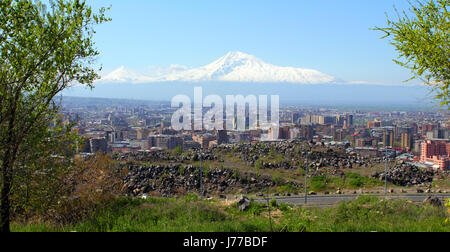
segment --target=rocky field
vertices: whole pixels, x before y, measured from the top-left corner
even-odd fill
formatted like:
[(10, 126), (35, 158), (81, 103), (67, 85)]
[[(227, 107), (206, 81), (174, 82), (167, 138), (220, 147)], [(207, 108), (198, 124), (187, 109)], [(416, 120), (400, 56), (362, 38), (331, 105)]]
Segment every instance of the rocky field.
[[(141, 196), (145, 194), (154, 194), (164, 196), (183, 195), (190, 192), (202, 193), (224, 197), (230, 194), (240, 194), (276, 192), (288, 188), (288, 192), (301, 192), (304, 187), (305, 170), (308, 166), (308, 179), (323, 176), (329, 178), (345, 178), (350, 173), (368, 173), (373, 170), (377, 171), (365, 176), (384, 181), (385, 175), (383, 166), (385, 159), (381, 157), (365, 157), (353, 152), (349, 153), (340, 148), (331, 148), (320, 146), (309, 147), (303, 143), (293, 142), (270, 143), (223, 145), (206, 150), (199, 149), (182, 152), (170, 152), (166, 151), (119, 154), (112, 156), (116, 161), (120, 163), (122, 168), (127, 168), (128, 174), (125, 179), (126, 190), (129, 195), (136, 196)], [(447, 179), (449, 175), (432, 171), (423, 170), (409, 164), (391, 162), (387, 175), (387, 180), (392, 186), (409, 187), (425, 187), (430, 188), (436, 178)], [(381, 167), (379, 171), (373, 167)]]

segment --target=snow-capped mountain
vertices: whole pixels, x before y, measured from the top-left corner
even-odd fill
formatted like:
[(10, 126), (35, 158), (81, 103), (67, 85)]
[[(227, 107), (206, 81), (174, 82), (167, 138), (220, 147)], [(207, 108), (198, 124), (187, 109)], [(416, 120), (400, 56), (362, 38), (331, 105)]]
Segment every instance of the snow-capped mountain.
[(122, 66), (117, 69), (102, 77), (100, 81), (102, 82), (121, 83), (133, 83), (150, 82), (154, 79), (153, 78), (146, 76), (138, 74), (137, 74), (123, 66)]
[(243, 82), (274, 83), (283, 82), (288, 83), (311, 84), (316, 84), (333, 83), (336, 79), (331, 76), (312, 69), (308, 69), (289, 67), (284, 67), (272, 65), (263, 61), (257, 57), (240, 52), (230, 52), (219, 59), (205, 66), (188, 70), (176, 71), (170, 71), (165, 74), (157, 76), (140, 75), (132, 72), (122, 67), (114, 71), (102, 78), (102, 82), (121, 82), (138, 83), (161, 82), (203, 82), (207, 81), (220, 82)]

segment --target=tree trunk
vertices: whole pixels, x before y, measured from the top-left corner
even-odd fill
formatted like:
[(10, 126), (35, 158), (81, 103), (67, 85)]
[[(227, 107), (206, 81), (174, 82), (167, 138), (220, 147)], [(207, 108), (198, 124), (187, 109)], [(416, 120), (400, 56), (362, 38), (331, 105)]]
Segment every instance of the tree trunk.
[[(10, 232), (10, 207), (11, 209), (10, 202), (10, 195), (12, 180), (12, 178), (10, 170), (10, 164), (8, 161), (2, 165), (2, 171), (3, 183), (1, 193), (0, 219), (0, 232)], [(6, 159), (8, 159), (7, 156)]]

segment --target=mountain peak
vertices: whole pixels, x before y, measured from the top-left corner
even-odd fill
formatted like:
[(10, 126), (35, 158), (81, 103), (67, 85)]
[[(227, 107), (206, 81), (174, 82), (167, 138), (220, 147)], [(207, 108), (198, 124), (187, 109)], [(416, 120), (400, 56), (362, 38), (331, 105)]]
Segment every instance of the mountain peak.
[(229, 58), (256, 58), (255, 56), (238, 51), (231, 51), (227, 53), (224, 57)]
[(290, 67), (282, 67), (269, 64), (258, 58), (252, 55), (237, 51), (227, 52), (226, 55), (211, 63), (202, 67), (188, 70), (170, 72), (162, 76), (148, 76), (138, 75), (131, 72), (124, 67), (121, 67), (102, 78), (103, 81), (126, 82), (136, 83), (155, 82), (167, 82), (171, 81), (182, 82), (203, 82), (207, 81), (228, 82), (244, 82), (267, 83), (282, 83), (315, 84), (332, 83), (336, 79), (333, 77), (316, 70)]
[(241, 52), (237, 51), (233, 52), (230, 52), (215, 62), (219, 61), (224, 62), (237, 62), (252, 61), (256, 61), (260, 62), (261, 60), (255, 56)]

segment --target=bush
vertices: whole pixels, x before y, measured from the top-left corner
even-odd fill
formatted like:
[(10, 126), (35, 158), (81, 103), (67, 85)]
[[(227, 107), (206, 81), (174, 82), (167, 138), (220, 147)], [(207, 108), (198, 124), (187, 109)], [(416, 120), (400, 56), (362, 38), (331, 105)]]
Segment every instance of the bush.
[[(65, 182), (67, 190), (67, 194), (64, 198), (60, 200), (58, 206), (50, 212), (53, 212), (52, 221), (64, 224), (72, 223), (76, 223), (95, 214), (97, 210), (106, 208), (111, 204), (115, 202), (116, 204), (123, 203), (120, 201), (117, 203), (116, 199), (123, 194), (124, 186), (123, 179), (127, 171), (121, 170), (113, 164), (111, 159), (106, 155), (99, 153), (87, 160), (79, 160), (73, 168), (71, 174), (65, 178)], [(128, 198), (125, 202), (131, 202)]]
[(181, 146), (177, 146), (172, 152), (173, 155), (181, 155), (183, 152), (183, 150)]
[(285, 182), (285, 181), (282, 175), (278, 173), (274, 173), (273, 175), (272, 173), (272, 180), (275, 184), (279, 186), (284, 184)]
[(314, 191), (321, 191), (326, 189), (327, 185), (327, 181), (326, 177), (322, 175), (323, 176), (320, 176), (312, 177), (310, 180), (311, 189)]
[(276, 200), (274, 199), (272, 199), (269, 203), (270, 206), (273, 207), (277, 208), (278, 206), (278, 204)]
[(347, 180), (348, 179), (347, 183), (350, 187), (357, 188), (365, 186), (377, 185), (382, 184), (378, 180), (353, 173), (347, 173), (346, 176)]
[(291, 184), (287, 184), (280, 186), (277, 188), (277, 192), (282, 193), (293, 193), (298, 192), (298, 188), (294, 186)]

